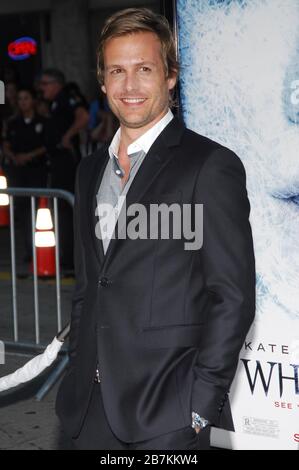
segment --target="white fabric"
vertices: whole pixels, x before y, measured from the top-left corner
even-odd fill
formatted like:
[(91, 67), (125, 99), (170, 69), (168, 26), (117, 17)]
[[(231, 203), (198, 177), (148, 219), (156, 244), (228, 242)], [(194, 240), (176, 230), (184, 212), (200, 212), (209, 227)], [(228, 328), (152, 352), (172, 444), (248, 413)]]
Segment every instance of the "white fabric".
[(43, 353), (35, 357), (26, 363), (25, 365), (14, 372), (4, 377), (0, 378), (0, 392), (4, 391), (17, 386), (22, 383), (28, 382), (37, 376), (45, 369), (53, 363), (57, 356), (59, 351), (61, 348), (63, 343), (61, 342), (55, 337), (51, 343), (47, 347)]

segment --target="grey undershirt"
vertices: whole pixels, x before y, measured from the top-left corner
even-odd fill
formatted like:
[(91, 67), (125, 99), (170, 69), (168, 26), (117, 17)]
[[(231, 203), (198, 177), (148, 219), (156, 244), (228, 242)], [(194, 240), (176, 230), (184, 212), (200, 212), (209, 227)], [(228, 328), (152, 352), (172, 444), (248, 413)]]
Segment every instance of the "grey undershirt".
[[(106, 166), (100, 186), (97, 195), (97, 204), (108, 204), (116, 208), (120, 195), (125, 197), (137, 173), (139, 168), (145, 157), (146, 153), (142, 150), (128, 155), (130, 160), (130, 169), (128, 178), (124, 186), (122, 180), (123, 171), (119, 164), (118, 160), (114, 154), (110, 157)], [(111, 239), (101, 231), (104, 254), (106, 253)], [(97, 208), (96, 216), (99, 213)]]

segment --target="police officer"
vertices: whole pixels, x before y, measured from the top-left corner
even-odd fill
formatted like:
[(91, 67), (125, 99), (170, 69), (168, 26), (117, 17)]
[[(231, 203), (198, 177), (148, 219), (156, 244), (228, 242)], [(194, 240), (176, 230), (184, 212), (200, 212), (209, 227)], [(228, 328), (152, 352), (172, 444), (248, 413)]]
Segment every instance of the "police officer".
[[(47, 134), (47, 147), (50, 155), (51, 167), (51, 186), (69, 191), (74, 192), (75, 171), (80, 158), (80, 143), (79, 132), (86, 128), (89, 117), (86, 107), (81, 97), (66, 87), (64, 75), (61, 71), (54, 69), (45, 69), (41, 76), (40, 85), (44, 98), (50, 102), (50, 121)], [(59, 200), (60, 241), (62, 260), (62, 264), (65, 269), (73, 269), (73, 228), (72, 211), (69, 205), (65, 201)]]
[[(12, 118), (7, 122), (4, 134), (3, 150), (6, 158), (12, 163), (11, 168), (11, 173), (12, 181), (9, 180), (9, 184), (21, 187), (46, 187), (47, 181), (46, 152), (46, 119), (35, 112), (35, 95), (33, 90), (24, 88), (18, 91), (17, 101), (19, 112), (17, 116)], [(17, 198), (17, 210), (20, 217), (21, 229), (24, 237), (26, 253), (24, 260), (29, 261), (32, 255), (31, 221), (30, 212), (30, 202), (29, 198)]]

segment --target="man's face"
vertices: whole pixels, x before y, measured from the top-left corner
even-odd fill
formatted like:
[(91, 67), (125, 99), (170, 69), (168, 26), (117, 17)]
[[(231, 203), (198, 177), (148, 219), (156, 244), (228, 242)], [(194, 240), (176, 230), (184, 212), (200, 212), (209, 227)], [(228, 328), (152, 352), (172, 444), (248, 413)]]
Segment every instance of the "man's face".
[(53, 77), (47, 75), (43, 75), (39, 84), (41, 91), (42, 89), (43, 96), (46, 100), (53, 101), (62, 88), (62, 85), (56, 81)]
[(140, 129), (152, 127), (164, 115), (168, 108), (169, 92), (175, 85), (177, 77), (166, 78), (161, 52), (161, 44), (156, 34), (149, 32), (140, 32), (107, 40), (104, 49), (104, 63), (105, 67), (103, 91), (107, 96), (110, 108), (119, 120), (121, 125), (128, 128)]
[(20, 91), (18, 94), (18, 106), (21, 112), (23, 113), (31, 111), (35, 110), (34, 109), (34, 100), (32, 96), (29, 92), (25, 91)]

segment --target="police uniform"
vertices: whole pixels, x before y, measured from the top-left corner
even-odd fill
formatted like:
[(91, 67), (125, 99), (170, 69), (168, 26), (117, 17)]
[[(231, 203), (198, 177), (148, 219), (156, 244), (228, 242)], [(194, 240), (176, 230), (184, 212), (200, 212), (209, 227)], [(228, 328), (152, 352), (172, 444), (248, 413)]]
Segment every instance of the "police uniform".
[[(22, 153), (28, 153), (45, 146), (46, 123), (47, 119), (36, 114), (31, 118), (26, 118), (22, 116), (15, 117), (8, 120), (5, 133), (4, 138), (10, 145), (12, 152), (16, 155)], [(10, 165), (10, 170), (8, 176), (9, 180), (8, 182), (10, 186), (23, 187), (35, 187), (39, 188), (46, 187), (47, 181), (46, 151), (45, 154), (37, 156), (30, 161), (21, 166)], [(20, 218), (21, 228), (24, 232), (25, 237), (26, 258), (30, 257), (32, 250), (31, 224), (30, 207), (30, 200), (28, 197), (24, 198), (16, 197), (16, 206), (17, 214)]]
[[(81, 98), (64, 87), (51, 103), (49, 125), (47, 131), (47, 148), (50, 156), (51, 168), (51, 187), (67, 190), (73, 193), (74, 187), (76, 168), (80, 158), (80, 144), (79, 135), (74, 136), (72, 139), (73, 150), (63, 147), (62, 142), (63, 137), (75, 121), (75, 112), (77, 108), (82, 107), (86, 108)], [(59, 200), (60, 222), (60, 240), (62, 260), (62, 264), (67, 268), (73, 269), (73, 227), (72, 210), (66, 202)]]
[[(23, 153), (28, 153), (45, 146), (46, 140), (46, 118), (35, 114), (33, 118), (25, 118), (22, 116), (18, 116), (8, 121), (7, 128), (4, 139), (9, 142), (11, 149), (14, 154)], [(17, 186), (24, 187), (46, 187), (46, 154), (44, 155), (40, 155), (35, 157), (24, 165), (14, 167)]]
[(50, 106), (50, 114), (49, 125), (47, 131), (47, 146), (51, 160), (51, 170), (52, 186), (68, 190), (74, 192), (74, 183), (76, 167), (80, 159), (80, 144), (79, 135), (74, 136), (72, 139), (73, 150), (66, 149), (62, 145), (62, 141), (63, 137), (75, 121), (75, 110), (80, 107), (85, 107), (81, 98), (65, 89), (62, 89)]

